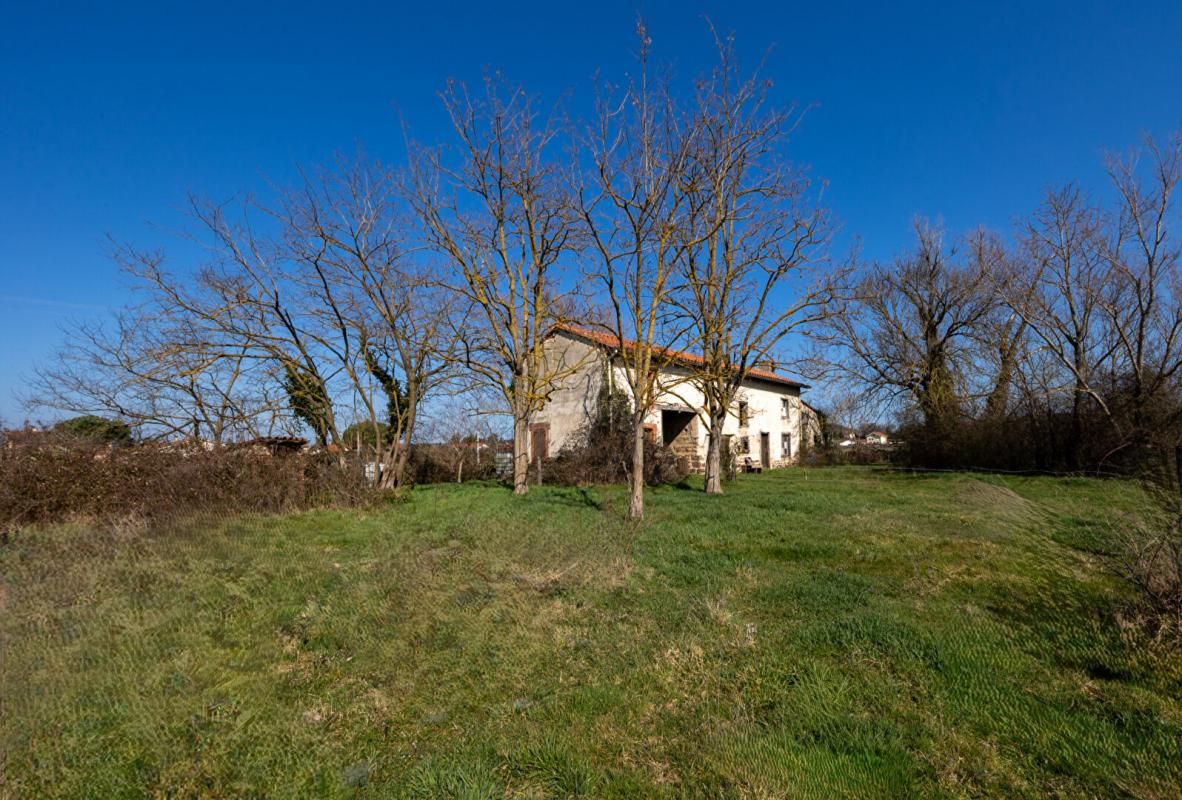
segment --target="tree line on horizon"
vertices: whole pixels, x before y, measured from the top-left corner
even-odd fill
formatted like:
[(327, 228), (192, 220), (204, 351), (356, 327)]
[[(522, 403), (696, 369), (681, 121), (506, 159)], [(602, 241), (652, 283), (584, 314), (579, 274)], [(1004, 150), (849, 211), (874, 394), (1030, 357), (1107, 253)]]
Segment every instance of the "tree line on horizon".
[(475, 89), (450, 81), (440, 95), (452, 129), (448, 143), (410, 143), (404, 169), (359, 158), (306, 172), (273, 202), (192, 203), (193, 239), (208, 255), (195, 269), (174, 270), (162, 253), (119, 244), (115, 255), (141, 296), (106, 324), (74, 326), (57, 360), (39, 371), (32, 394), (37, 406), (118, 417), (145, 434), (222, 442), (279, 431), (309, 430), (319, 445), (348, 445), (347, 430), (381, 449), (383, 486), (399, 486), (428, 402), (444, 402), (457, 418), (456, 396), (512, 419), (514, 490), (527, 492), (528, 424), (560, 382), (580, 366), (548, 359), (543, 345), (558, 325), (587, 325), (634, 344), (617, 350), (631, 399), (630, 516), (644, 515), (645, 414), (665, 388), (656, 380), (670, 349), (691, 349), (703, 358), (687, 379), (702, 392), (708, 441), (705, 490), (722, 493), (722, 428), (751, 370), (779, 360), (787, 342), (812, 342), (803, 373), (846, 388), (856, 403), (877, 402), (902, 418), (917, 464), (1084, 468), (1179, 440), (1182, 307), (1178, 250), (1170, 238), (1182, 139), (1145, 147), (1150, 177), (1143, 180), (1136, 159), (1112, 159), (1108, 165), (1118, 202), (1105, 209), (1073, 185), (1051, 193), (1011, 240), (980, 230), (953, 244), (935, 227), (917, 221), (915, 249), (891, 263), (864, 264), (832, 255), (834, 221), (822, 202), (822, 188), (788, 152), (803, 111), (777, 102), (767, 76), (742, 69), (733, 39), (714, 35), (717, 59), (710, 71), (683, 87), (652, 54), (647, 31), (639, 24), (636, 71), (618, 84), (598, 81), (590, 114), (577, 118), (492, 75)]
[(1182, 171), (1182, 135), (1175, 134), (1162, 144), (1146, 137), (1141, 148), (1125, 156), (1109, 155), (1105, 163), (1111, 199), (1097, 202), (1074, 183), (1048, 191), (1033, 213), (1019, 221), (1009, 242), (993, 231), (979, 230), (951, 241), (939, 227), (916, 221), (914, 250), (892, 262), (871, 265), (812, 334), (816, 371), (852, 388), (860, 398), (871, 397), (895, 408), (912, 462), (924, 466), (1130, 473), (1149, 469), (1175, 485), (1179, 481), (1177, 450), (1182, 444), (1182, 251), (1173, 235), (1179, 218), (1175, 194)]

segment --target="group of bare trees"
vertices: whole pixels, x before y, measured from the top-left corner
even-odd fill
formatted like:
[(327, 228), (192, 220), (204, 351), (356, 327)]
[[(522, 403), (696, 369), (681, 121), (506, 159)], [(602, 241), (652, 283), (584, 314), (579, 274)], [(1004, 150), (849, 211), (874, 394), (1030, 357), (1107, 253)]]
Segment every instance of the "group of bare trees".
[(1109, 157), (1107, 201), (1094, 201), (1076, 184), (1048, 193), (1039, 208), (1021, 223), (1009, 247), (998, 237), (980, 231), (951, 246), (939, 229), (919, 223), (915, 250), (891, 264), (874, 266), (835, 313), (813, 331), (820, 346), (818, 361), (826, 375), (844, 378), (867, 395), (915, 414), (912, 432), (920, 457), (934, 464), (1082, 469), (1141, 466), (1182, 444), (1182, 265), (1178, 243), (1172, 236), (1179, 221), (1174, 193), (1182, 173), (1182, 137), (1174, 136), (1163, 145), (1147, 139), (1142, 149), (1127, 157)]
[(476, 92), (454, 81), (440, 94), (453, 134), (440, 145), (411, 144), (406, 167), (397, 169), (361, 158), (308, 172), (268, 203), (251, 199), (228, 206), (193, 200), (191, 245), (207, 255), (188, 269), (172, 269), (161, 253), (120, 245), (116, 256), (138, 292), (136, 302), (105, 324), (75, 326), (57, 360), (39, 373), (33, 400), (42, 407), (119, 417), (149, 436), (224, 442), (279, 433), (306, 432), (326, 448), (369, 444), (383, 486), (398, 486), (431, 398), (479, 397), (470, 404), (512, 420), (514, 491), (528, 491), (529, 423), (578, 364), (565, 362), (545, 345), (558, 326), (597, 328), (622, 370), (632, 418), (631, 515), (642, 516), (646, 417), (670, 386), (666, 366), (678, 349), (701, 354), (682, 380), (700, 392), (707, 435), (706, 492), (722, 492), (722, 429), (751, 370), (774, 365), (788, 341), (811, 338), (817, 375), (851, 385), (865, 401), (893, 407), (909, 425), (913, 456), (929, 463), (1081, 468), (1138, 458), (1148, 448), (1182, 445), (1182, 279), (1173, 194), (1182, 171), (1182, 138), (1108, 162), (1109, 200), (1094, 202), (1076, 185), (1053, 191), (1008, 240), (982, 230), (951, 242), (938, 226), (916, 223), (916, 248), (892, 263), (864, 266), (858, 275), (830, 259), (831, 224), (816, 184), (786, 156), (803, 112), (775, 102), (770, 80), (741, 68), (732, 39), (715, 36), (715, 66), (682, 90), (651, 54), (648, 33), (639, 25), (637, 67), (625, 82), (598, 82), (589, 113), (579, 118), (491, 75)]
[(643, 422), (663, 389), (656, 377), (674, 348), (698, 350), (705, 359), (690, 379), (707, 398), (706, 421), (711, 438), (706, 489), (719, 493), (721, 425), (747, 373), (772, 361), (783, 340), (827, 313), (838, 281), (827, 269), (828, 220), (806, 175), (787, 160), (787, 145), (801, 114), (772, 102), (770, 80), (740, 71), (732, 40), (715, 37), (718, 59), (712, 71), (679, 91), (665, 68), (652, 62), (647, 31), (640, 25), (637, 71), (623, 84), (598, 83), (593, 111), (581, 120), (563, 108), (547, 111), (525, 91), (492, 75), (477, 92), (452, 81), (441, 95), (454, 135), (441, 146), (412, 144), (404, 170), (359, 160), (308, 173), (270, 204), (249, 200), (233, 207), (193, 202), (194, 242), (209, 254), (195, 269), (172, 270), (161, 253), (120, 246), (117, 256), (141, 295), (112, 325), (74, 328), (60, 359), (40, 373), (35, 400), (46, 407), (119, 416), (147, 435), (182, 436), (218, 442), (279, 432), (310, 431), (319, 445), (349, 447), (344, 430), (382, 445), (383, 483), (398, 485), (425, 401), (476, 391), (512, 420), (514, 490), (527, 492), (528, 423), (578, 364), (564, 363), (545, 347), (556, 327), (578, 323), (614, 335), (614, 357), (625, 363), (634, 431), (632, 516), (643, 515)]
[(712, 72), (697, 83), (692, 101), (680, 102), (649, 63), (647, 33), (641, 26), (638, 77), (625, 88), (600, 91), (597, 115), (586, 131), (590, 164), (577, 193), (579, 211), (591, 247), (587, 273), (599, 289), (605, 310), (599, 322), (618, 343), (630, 338), (634, 345), (618, 349), (633, 413), (630, 515), (643, 516), (644, 419), (661, 394), (673, 388), (662, 371), (675, 344), (702, 354), (685, 379), (706, 399), (701, 413), (709, 436), (704, 488), (709, 493), (722, 493), (721, 445), (725, 420), (751, 370), (772, 360), (779, 345), (802, 325), (822, 314), (835, 294), (839, 277), (827, 268), (828, 223), (806, 174), (784, 160), (789, 138), (801, 116), (793, 109), (778, 107), (767, 97), (771, 84), (758, 73), (741, 72), (731, 39), (716, 39), (718, 60)]
[(529, 422), (579, 364), (563, 362), (545, 344), (558, 326), (598, 328), (623, 371), (632, 414), (631, 515), (642, 516), (646, 417), (669, 386), (663, 367), (682, 349), (702, 355), (683, 380), (701, 393), (707, 435), (706, 492), (720, 493), (722, 428), (750, 371), (772, 365), (789, 340), (811, 337), (817, 375), (841, 381), (911, 420), (912, 454), (935, 465), (992, 459), (1025, 466), (1082, 468), (1134, 457), (1148, 447), (1182, 445), (1182, 280), (1173, 194), (1182, 171), (1182, 138), (1108, 163), (1111, 200), (1095, 203), (1076, 185), (1052, 192), (1008, 241), (981, 230), (952, 243), (937, 226), (917, 222), (915, 249), (892, 263), (869, 265), (859, 276), (829, 259), (832, 226), (816, 185), (786, 156), (802, 111), (775, 103), (770, 80), (741, 68), (732, 39), (716, 36), (714, 68), (681, 89), (651, 54), (648, 33), (639, 25), (637, 67), (625, 82), (598, 82), (591, 112), (581, 118), (565, 108), (543, 109), (528, 92), (491, 75), (476, 92), (454, 81), (440, 94), (453, 134), (441, 145), (411, 144), (404, 169), (360, 159), (309, 172), (270, 202), (192, 203), (191, 243), (207, 255), (194, 266), (174, 271), (161, 253), (120, 245), (116, 256), (138, 292), (137, 301), (106, 324), (73, 327), (58, 359), (38, 374), (33, 401), (42, 407), (119, 417), (146, 435), (223, 442), (278, 433), (309, 432), (322, 447), (371, 443), (384, 487), (400, 485), (426, 403), (473, 393), (482, 409), (512, 420), (514, 491), (527, 492)]
[(141, 302), (123, 312), (111, 328), (87, 326), (72, 329), (61, 359), (39, 373), (37, 402), (60, 409), (102, 411), (127, 420), (148, 436), (183, 437), (216, 443), (306, 428), (320, 445), (343, 445), (344, 417), (372, 426), (387, 469), (382, 482), (395, 485), (403, 471), (420, 401), (444, 379), (455, 343), (450, 327), (455, 302), (410, 255), (398, 176), (380, 165), (359, 162), (305, 176), (303, 183), (268, 207), (249, 200), (232, 214), (224, 207), (194, 201), (192, 214), (198, 229), (193, 238), (210, 256), (189, 273), (170, 272), (162, 254), (121, 246), (116, 255), (140, 294)]

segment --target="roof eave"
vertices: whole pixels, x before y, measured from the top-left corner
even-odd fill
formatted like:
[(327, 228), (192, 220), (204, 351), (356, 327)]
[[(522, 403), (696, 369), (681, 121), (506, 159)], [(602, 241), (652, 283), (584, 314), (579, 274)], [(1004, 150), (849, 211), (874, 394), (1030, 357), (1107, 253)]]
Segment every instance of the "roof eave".
[[(613, 350), (618, 354), (629, 345), (626, 339), (622, 345), (618, 340), (614, 343), (606, 342), (599, 338), (596, 331), (563, 325), (554, 329), (553, 334), (563, 334), (580, 340), (591, 345)], [(744, 380), (758, 380), (801, 390), (812, 389), (811, 385), (806, 384), (776, 375), (761, 375), (749, 373)], [(691, 354), (683, 354), (679, 353), (667, 361), (666, 365), (676, 364), (681, 366), (694, 367), (697, 363)], [(604, 331), (603, 336), (615, 336)]]

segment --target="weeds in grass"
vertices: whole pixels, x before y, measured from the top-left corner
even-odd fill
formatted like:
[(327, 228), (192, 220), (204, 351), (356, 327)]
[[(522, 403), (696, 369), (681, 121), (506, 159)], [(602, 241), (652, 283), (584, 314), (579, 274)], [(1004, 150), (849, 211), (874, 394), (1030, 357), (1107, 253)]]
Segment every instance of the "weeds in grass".
[(744, 476), (721, 499), (670, 488), (654, 490), (644, 527), (622, 522), (616, 490), (541, 488), (523, 499), (490, 486), (422, 487), (397, 507), (206, 520), (165, 529), (128, 527), (99, 534), (82, 525), (34, 529), (0, 549), (0, 748), (4, 765), (0, 796), (539, 797), (1172, 797), (1182, 793), (1182, 666), (1133, 646), (1112, 621), (1133, 595), (1106, 572), (1094, 548), (1096, 520), (1139, 507), (1136, 485), (1086, 480), (1067, 487), (1047, 478), (918, 478), (853, 468)]

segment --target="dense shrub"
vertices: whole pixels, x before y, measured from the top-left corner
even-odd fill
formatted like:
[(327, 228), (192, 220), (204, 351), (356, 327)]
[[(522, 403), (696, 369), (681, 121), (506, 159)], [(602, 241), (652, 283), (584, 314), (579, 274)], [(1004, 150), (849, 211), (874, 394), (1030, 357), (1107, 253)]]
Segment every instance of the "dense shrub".
[(466, 481), (471, 480), (488, 480), (496, 478), (495, 445), (470, 441), (458, 441), (442, 444), (419, 444), (412, 446), (407, 467), (407, 483), (422, 484)]
[(1025, 399), (1013, 404), (1004, 414), (977, 416), (967, 410), (938, 424), (927, 423), (915, 409), (905, 412), (898, 432), (908, 442), (910, 465), (918, 467), (964, 469), (983, 468), (1015, 471), (1060, 472), (1148, 477), (1158, 482), (1163, 471), (1167, 482), (1174, 480), (1170, 466), (1175, 448), (1182, 446), (1182, 391), (1171, 385), (1152, 396), (1137, 399), (1124, 380), (1100, 388), (1104, 408), (1090, 397), (1084, 398), (1074, 410), (1070, 402)]
[(273, 455), (264, 448), (246, 447), (212, 449), (152, 443), (117, 448), (57, 432), (35, 436), (9, 436), (0, 450), (0, 530), (10, 531), (22, 526), (83, 518), (100, 522), (137, 518), (151, 521), (206, 513), (283, 512), (332, 505), (354, 505), (372, 501), (377, 496), (361, 471), (341, 463), (334, 455), (323, 453)]
[(1175, 635), (1182, 634), (1182, 516), (1176, 513), (1149, 521), (1139, 520), (1124, 531), (1124, 546), (1111, 560), (1118, 574), (1138, 589), (1149, 611), (1160, 621), (1170, 620), (1174, 621)]
[[(565, 448), (555, 457), (544, 461), (542, 468), (543, 483), (574, 486), (621, 483), (627, 482), (631, 473), (632, 441), (630, 437), (626, 442), (615, 442), (616, 447), (612, 447), (610, 442), (597, 442)], [(645, 441), (645, 482), (654, 485), (677, 483), (687, 478), (690, 472), (688, 464), (668, 448)], [(530, 476), (535, 477), (536, 465), (531, 465)]]
[(882, 446), (861, 444), (848, 447), (840, 447), (835, 445), (811, 447), (801, 452), (800, 463), (807, 466), (878, 465), (905, 465), (908, 461), (906, 447), (901, 445)]

